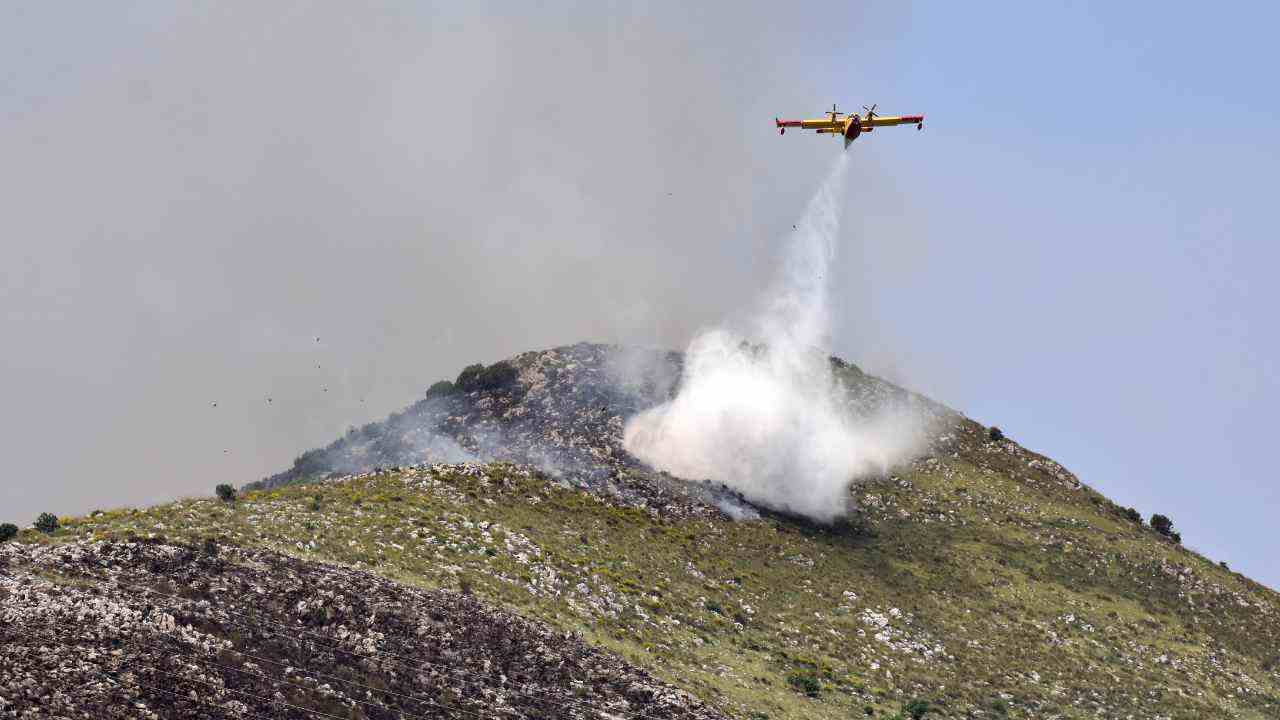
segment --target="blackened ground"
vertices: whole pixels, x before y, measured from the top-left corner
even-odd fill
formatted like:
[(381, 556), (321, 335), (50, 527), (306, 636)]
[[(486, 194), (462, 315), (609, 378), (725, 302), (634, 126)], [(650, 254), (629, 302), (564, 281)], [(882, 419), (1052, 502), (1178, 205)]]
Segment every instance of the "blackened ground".
[[(551, 476), (594, 493), (661, 510), (746, 505), (742, 498), (725, 488), (699, 482), (698, 478), (676, 479), (649, 468), (626, 452), (623, 446), (623, 428), (628, 418), (673, 396), (684, 364), (681, 353), (583, 343), (522, 354), (503, 362), (516, 371), (499, 384), (469, 391), (460, 389), (430, 396), (381, 421), (356, 429), (327, 446), (303, 453), (291, 468), (245, 488), (265, 489), (327, 477), (423, 463), (501, 460), (536, 467)], [(919, 411), (925, 423), (944, 418), (948, 427), (963, 420), (957, 414), (933, 402), (874, 377), (837, 358), (830, 359), (847, 404), (853, 413), (872, 413), (890, 402)]]

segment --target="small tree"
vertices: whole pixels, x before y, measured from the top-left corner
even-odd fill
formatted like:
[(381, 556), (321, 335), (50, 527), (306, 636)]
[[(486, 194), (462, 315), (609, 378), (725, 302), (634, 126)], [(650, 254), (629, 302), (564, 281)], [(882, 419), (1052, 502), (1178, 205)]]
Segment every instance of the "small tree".
[(1150, 526), (1161, 535), (1168, 537), (1174, 536), (1173, 523), (1169, 517), (1157, 513), (1152, 515), (1150, 521)]
[(997, 442), (1005, 439), (1005, 435), (999, 427), (995, 426), (991, 426), (988, 432), (988, 436), (991, 441)]
[(440, 380), (432, 385), (426, 390), (425, 397), (429, 399), (432, 398), (452, 394), (455, 390), (454, 383), (447, 380)]
[(51, 534), (57, 530), (59, 526), (59, 522), (57, 517), (51, 513), (45, 512), (40, 514), (34, 524), (34, 527), (39, 531), (46, 534)]
[(454, 384), (457, 389), (464, 392), (470, 392), (478, 390), (495, 390), (514, 383), (518, 377), (518, 370), (504, 360), (486, 368), (481, 364), (476, 364), (466, 367), (459, 375)]
[(11, 523), (0, 524), (0, 542), (5, 542), (15, 537), (18, 532), (18, 527)]
[(478, 378), (484, 370), (483, 364), (474, 364), (464, 368), (460, 373), (454, 384), (458, 389), (467, 392), (476, 389), (474, 386)]
[(233, 502), (236, 498), (236, 491), (233, 486), (224, 483), (216, 486), (215, 491), (218, 498), (227, 503)]
[(1142, 519), (1139, 511), (1132, 507), (1128, 507), (1123, 510), (1125, 517), (1131, 521), (1137, 523), (1141, 523)]

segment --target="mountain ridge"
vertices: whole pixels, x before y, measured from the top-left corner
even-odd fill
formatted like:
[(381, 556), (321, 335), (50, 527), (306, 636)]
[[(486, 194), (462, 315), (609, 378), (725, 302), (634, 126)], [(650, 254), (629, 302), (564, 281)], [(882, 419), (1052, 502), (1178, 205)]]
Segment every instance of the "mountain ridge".
[[(585, 343), (537, 351), (528, 351), (489, 366), (475, 365), (463, 369), (456, 382), (441, 381), (431, 387), (424, 398), (381, 421), (354, 428), (328, 446), (305, 452), (290, 468), (244, 487), (255, 491), (323, 477), (433, 461), (501, 461), (532, 465), (563, 481), (593, 492), (617, 495), (626, 501), (663, 506), (686, 496), (723, 507), (745, 501), (729, 488), (669, 476), (637, 460), (623, 447), (622, 428), (627, 418), (674, 396), (683, 368), (682, 352)], [(868, 374), (838, 357), (828, 356), (837, 385), (852, 413), (870, 414), (892, 402), (909, 408), (933, 426), (948, 426), (971, 421), (933, 401)], [(946, 451), (936, 440), (930, 443), (932, 451)]]

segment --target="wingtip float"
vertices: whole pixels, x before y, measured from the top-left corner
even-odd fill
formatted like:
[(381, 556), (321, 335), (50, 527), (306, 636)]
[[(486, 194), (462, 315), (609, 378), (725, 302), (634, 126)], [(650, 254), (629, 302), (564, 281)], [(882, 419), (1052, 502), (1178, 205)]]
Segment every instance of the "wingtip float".
[(800, 120), (782, 120), (775, 118), (775, 125), (781, 134), (785, 134), (786, 127), (795, 127), (807, 130), (813, 130), (817, 133), (843, 137), (845, 149), (861, 134), (871, 132), (876, 128), (899, 125), (916, 124), (918, 131), (923, 129), (924, 115), (886, 116), (876, 115), (876, 104), (870, 107), (864, 106), (865, 116), (857, 113), (847, 114), (839, 112), (835, 104), (824, 118)]

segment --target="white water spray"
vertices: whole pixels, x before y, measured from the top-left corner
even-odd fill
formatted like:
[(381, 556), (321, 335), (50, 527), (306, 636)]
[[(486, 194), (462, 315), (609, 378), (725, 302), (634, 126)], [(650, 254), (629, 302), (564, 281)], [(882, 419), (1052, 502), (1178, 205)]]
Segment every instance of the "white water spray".
[(624, 447), (639, 459), (683, 478), (720, 481), (755, 502), (827, 523), (848, 512), (848, 489), (853, 482), (909, 457), (920, 433), (904, 414), (858, 419), (844, 406), (826, 352), (830, 334), (829, 271), (835, 254), (848, 158), (842, 153), (792, 233), (780, 273), (753, 320), (756, 345), (726, 328), (714, 328), (697, 335), (686, 350), (684, 372), (675, 398), (635, 416), (624, 429)]

